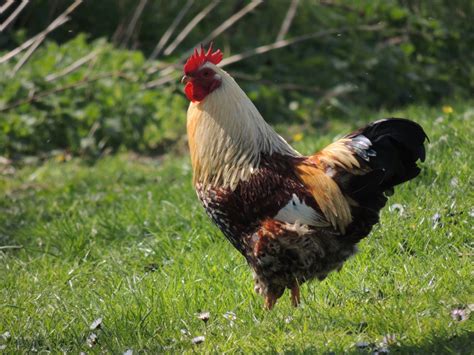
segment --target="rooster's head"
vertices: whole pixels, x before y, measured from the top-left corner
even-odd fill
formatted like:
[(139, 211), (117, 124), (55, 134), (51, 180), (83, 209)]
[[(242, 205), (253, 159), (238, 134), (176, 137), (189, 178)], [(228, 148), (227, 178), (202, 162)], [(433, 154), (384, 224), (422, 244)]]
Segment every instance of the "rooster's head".
[(222, 77), (216, 72), (215, 67), (222, 59), (223, 55), (221, 51), (217, 50), (213, 52), (212, 43), (206, 53), (202, 44), (200, 50), (195, 49), (193, 54), (188, 59), (184, 66), (184, 75), (181, 82), (186, 84), (184, 90), (188, 99), (193, 102), (200, 102), (205, 99), (205, 97), (218, 88), (219, 88), (222, 82)]

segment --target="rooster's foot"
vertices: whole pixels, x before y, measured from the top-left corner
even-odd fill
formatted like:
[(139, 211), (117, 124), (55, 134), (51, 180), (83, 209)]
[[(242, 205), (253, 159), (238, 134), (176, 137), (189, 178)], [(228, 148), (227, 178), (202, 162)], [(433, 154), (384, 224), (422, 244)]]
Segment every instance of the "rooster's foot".
[(274, 295), (269, 294), (265, 297), (265, 301), (264, 306), (267, 310), (271, 310), (273, 308), (277, 301), (277, 299), (279, 298)]
[(300, 292), (299, 287), (298, 285), (291, 288), (291, 302), (294, 307), (298, 307), (300, 303)]

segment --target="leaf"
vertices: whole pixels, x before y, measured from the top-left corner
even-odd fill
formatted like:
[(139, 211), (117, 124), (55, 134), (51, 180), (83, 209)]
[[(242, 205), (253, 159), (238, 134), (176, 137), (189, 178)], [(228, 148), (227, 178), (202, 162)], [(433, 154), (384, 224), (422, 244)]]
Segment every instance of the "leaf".
[(407, 15), (407, 11), (404, 8), (400, 7), (395, 7), (390, 11), (390, 15), (391, 19), (396, 20), (400, 20), (404, 19)]

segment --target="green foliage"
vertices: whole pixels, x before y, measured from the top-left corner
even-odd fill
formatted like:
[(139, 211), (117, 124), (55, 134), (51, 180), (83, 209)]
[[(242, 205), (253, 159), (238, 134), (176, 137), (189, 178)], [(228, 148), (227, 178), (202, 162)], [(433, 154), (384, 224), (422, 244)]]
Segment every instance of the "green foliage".
[[(318, 2), (313, 0), (302, 0), (299, 5), (297, 14), (291, 26), (288, 38), (317, 31), (335, 29), (349, 30), (302, 43), (236, 64), (231, 69), (263, 76), (270, 81), (308, 83), (326, 90), (341, 84), (350, 83), (357, 87), (352, 96), (354, 102), (378, 106), (390, 106), (422, 101), (433, 103), (446, 95), (467, 94), (474, 86), (473, 64), (474, 26), (470, 19), (474, 17), (474, 7), (472, 2), (464, 0), (356, 1), (347, 0)], [(86, 31), (93, 38), (102, 37), (113, 38), (122, 45), (130, 45), (120, 41), (119, 29), (126, 25), (136, 4), (136, 0), (103, 0), (84, 3), (76, 12), (73, 23), (67, 25), (67, 31), (57, 31), (51, 35), (60, 42), (68, 41), (74, 33)], [(288, 8), (289, 1), (269, 1), (261, 5), (216, 40), (218, 45), (235, 53), (274, 41)], [(157, 1), (149, 2), (131, 41), (133, 46), (149, 54), (187, 0), (174, 1)], [(176, 53), (191, 48), (227, 18), (245, 5), (248, 1), (224, 1), (204, 19), (181, 44)], [(16, 28), (27, 28), (30, 33), (35, 33), (46, 26), (55, 14), (47, 7), (48, 0), (39, 0), (29, 7), (24, 17), (19, 20)], [(178, 30), (191, 20), (210, 1), (196, 1), (187, 14)], [(386, 25), (383, 29), (373, 32), (356, 31), (357, 26), (377, 23)], [(65, 7), (68, 1), (58, 1), (57, 10)]]
[[(319, 128), (328, 117), (339, 117), (358, 120), (356, 107), (393, 108), (416, 102), (438, 104), (449, 97), (462, 98), (471, 97), (474, 90), (474, 50), (474, 7), (470, 1), (456, 0), (325, 1), (301, 0), (287, 38), (293, 38), (304, 34), (335, 31), (325, 35), (240, 61), (226, 68), (249, 95), (267, 120), (275, 124), (298, 123), (309, 129)], [(186, 102), (177, 83), (179, 73), (171, 84), (153, 89), (144, 89), (144, 83), (158, 78), (146, 70), (149, 66), (174, 64), (184, 51), (193, 47), (249, 1), (222, 1), (184, 40), (172, 55), (159, 58), (161, 62), (145, 62), (148, 56), (186, 1), (149, 1), (130, 40), (124, 41), (124, 31), (137, 4), (136, 0), (85, 1), (72, 15), (72, 20), (49, 35), (51, 41), (34, 53), (29, 62), (12, 78), (9, 74), (18, 60), (18, 56), (2, 66), (0, 73), (0, 108), (28, 98), (35, 93), (51, 90), (108, 73), (108, 77), (43, 97), (30, 104), (21, 105), (3, 112), (0, 124), (0, 151), (2, 155), (35, 154), (53, 149), (66, 149), (74, 153), (95, 156), (106, 150), (131, 149), (141, 152), (161, 152), (170, 148), (183, 135)], [(214, 40), (227, 56), (274, 42), (288, 8), (289, 1), (266, 1)], [(52, 8), (48, 0), (39, 0), (28, 5), (10, 32), (0, 35), (0, 43), (5, 48), (12, 48), (42, 29), (70, 2), (65, 0), (56, 1)], [(50, 74), (58, 71), (94, 50), (100, 50), (97, 59), (72, 74), (53, 82), (44, 80)], [(195, 1), (176, 31), (175, 36), (210, 1)], [(377, 30), (365, 31), (360, 27), (378, 25)], [(134, 51), (116, 48), (134, 48)]]
[[(60, 46), (53, 42), (48, 42), (46, 46), (40, 49), (27, 65), (14, 76), (9, 75), (15, 63), (8, 63), (7, 70), (0, 72), (0, 106), (7, 106), (28, 97), (60, 88), (57, 92), (40, 98), (30, 103), (20, 105), (3, 113), (0, 123), (0, 150), (9, 157), (18, 154), (36, 154), (54, 149), (65, 149), (77, 154), (96, 155), (107, 148), (116, 150), (122, 147), (140, 152), (161, 151), (165, 143), (173, 142), (182, 136), (185, 130), (184, 124), (186, 101), (182, 95), (174, 95), (172, 87), (159, 90), (146, 90), (142, 87), (144, 76), (143, 70), (144, 58), (140, 52), (115, 49), (104, 40), (97, 40), (89, 44), (85, 41), (85, 36), (81, 35), (71, 41)], [(97, 51), (97, 58), (92, 65), (85, 65), (71, 74), (63, 76), (53, 81), (48, 81), (48, 75), (58, 73), (78, 59), (93, 51)]]
[[(135, 353), (335, 353), (373, 353), (375, 349), (386, 348), (392, 353), (411, 354), (472, 353), (472, 320), (453, 314), (456, 310), (468, 316), (474, 302), (472, 276), (473, 164), (472, 160), (474, 120), (472, 103), (452, 104), (454, 112), (412, 106), (402, 111), (370, 113), (370, 117), (409, 116), (424, 126), (431, 140), (427, 147), (427, 159), (418, 178), (397, 188), (387, 205), (402, 205), (403, 210), (384, 208), (380, 225), (360, 244), (360, 252), (348, 261), (340, 272), (331, 274), (325, 281), (307, 284), (302, 287), (303, 304), (297, 310), (291, 307), (288, 294), (281, 298), (272, 312), (263, 311), (262, 298), (254, 293), (251, 272), (243, 258), (211, 223), (198, 202), (191, 185), (189, 160), (168, 156), (158, 161), (127, 155), (108, 156), (90, 167), (78, 158), (64, 164), (51, 160), (42, 165), (1, 170), (0, 181), (0, 255), (0, 347), (5, 353), (52, 352), (122, 353), (130, 348)], [(345, 121), (324, 135), (306, 136), (296, 147), (304, 153), (311, 153), (331, 141), (333, 137), (354, 128), (353, 123)], [(203, 311), (211, 312), (207, 324), (196, 316)], [(102, 317), (101, 328), (90, 329), (91, 323)], [(206, 336), (202, 344), (192, 345), (195, 336)], [(97, 342), (88, 341), (92, 333), (97, 335)]]

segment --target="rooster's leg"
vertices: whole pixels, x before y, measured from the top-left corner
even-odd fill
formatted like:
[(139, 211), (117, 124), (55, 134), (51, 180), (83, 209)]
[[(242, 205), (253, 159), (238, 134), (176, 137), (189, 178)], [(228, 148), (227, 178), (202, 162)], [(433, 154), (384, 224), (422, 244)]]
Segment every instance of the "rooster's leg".
[(271, 310), (273, 308), (277, 301), (278, 297), (275, 297), (277, 296), (271, 294), (267, 294), (266, 298), (265, 296), (265, 301), (264, 305), (267, 310)]
[(300, 303), (300, 293), (299, 286), (297, 285), (291, 288), (291, 302), (294, 307), (298, 307), (298, 306)]

